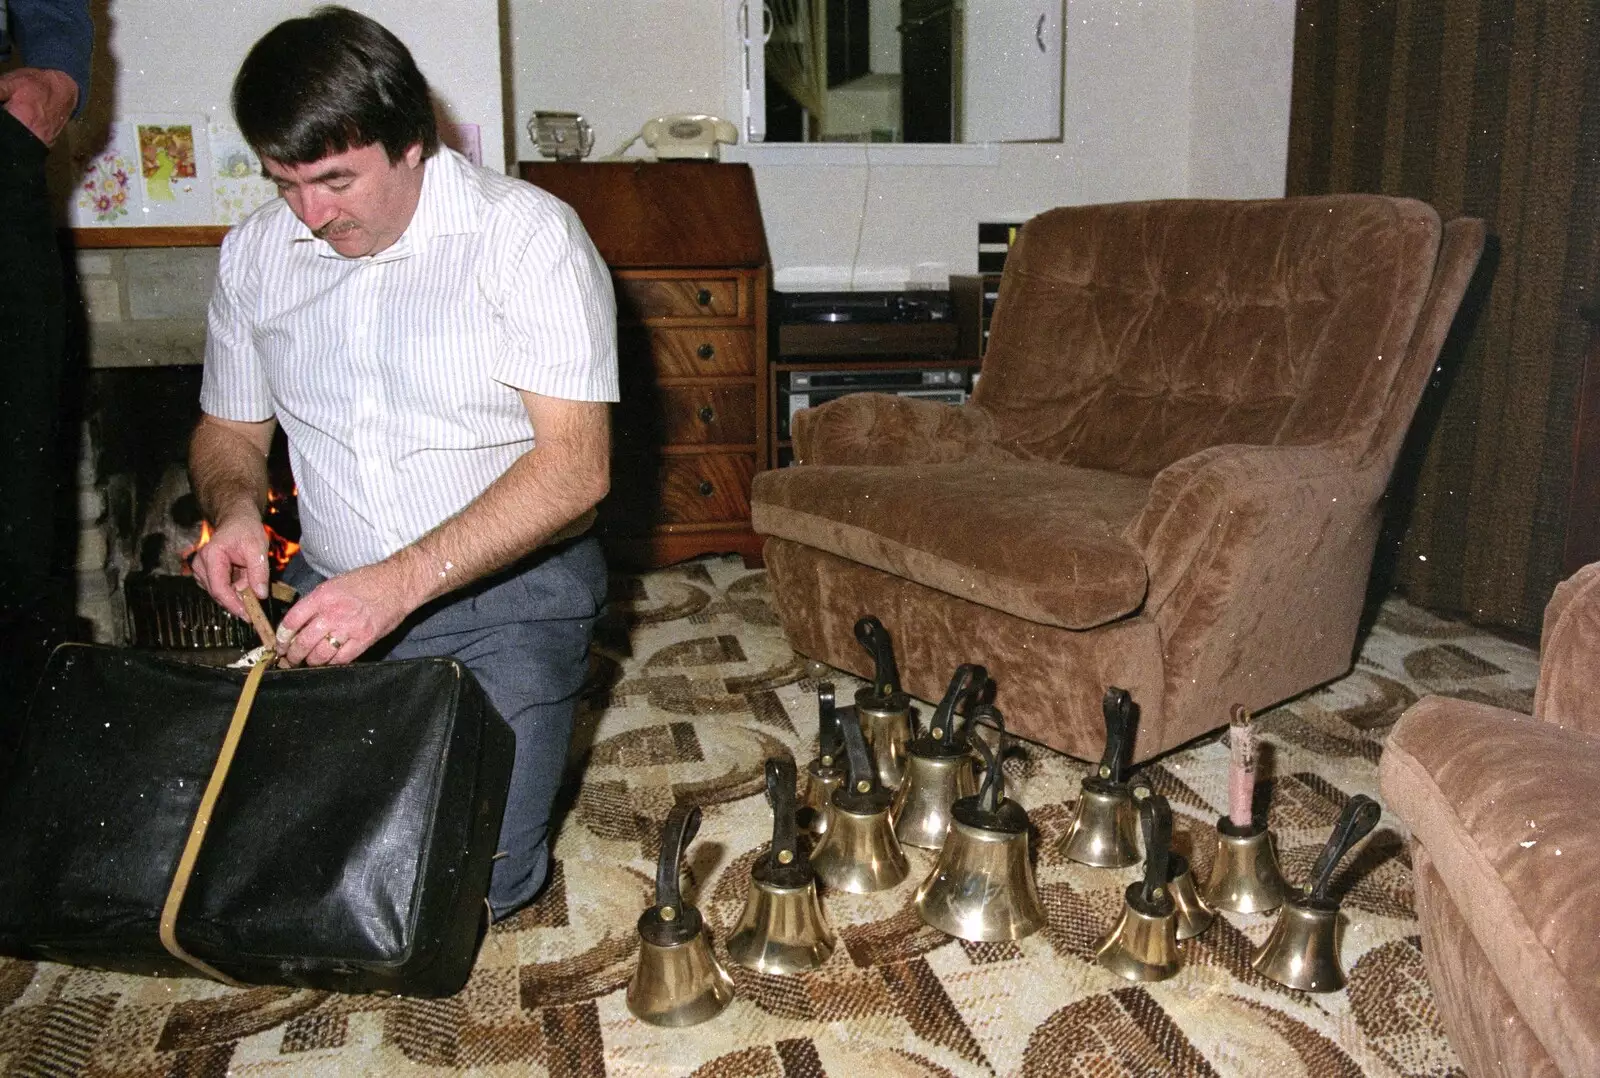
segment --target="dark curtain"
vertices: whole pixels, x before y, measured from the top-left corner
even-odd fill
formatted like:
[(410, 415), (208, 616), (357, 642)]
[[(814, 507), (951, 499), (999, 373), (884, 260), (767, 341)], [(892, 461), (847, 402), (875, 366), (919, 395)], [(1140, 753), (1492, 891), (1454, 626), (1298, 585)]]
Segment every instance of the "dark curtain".
[(1600, 251), (1597, 188), (1600, 183), (1600, 0), (1344, 0), (1301, 0), (1298, 6), (1287, 193), (1374, 192), (1415, 197), (1432, 203), (1445, 219), (1462, 214), (1485, 218), (1492, 237), (1486, 261), (1427, 395), (1391, 486), (1390, 523), (1379, 552), (1375, 581), (1394, 584), (1416, 604), (1527, 633), (1538, 633), (1544, 604), (1560, 577), (1574, 413), (1587, 329), (1578, 309), (1595, 301)]

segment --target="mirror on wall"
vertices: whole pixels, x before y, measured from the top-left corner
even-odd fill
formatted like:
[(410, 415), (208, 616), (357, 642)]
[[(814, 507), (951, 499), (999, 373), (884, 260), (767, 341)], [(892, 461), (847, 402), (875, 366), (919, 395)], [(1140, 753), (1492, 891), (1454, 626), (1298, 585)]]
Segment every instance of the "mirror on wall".
[(937, 143), (1057, 140), (1061, 138), (1062, 4), (1045, 0), (764, 0), (760, 36), (748, 34), (746, 71), (750, 86), (747, 130), (755, 141)]

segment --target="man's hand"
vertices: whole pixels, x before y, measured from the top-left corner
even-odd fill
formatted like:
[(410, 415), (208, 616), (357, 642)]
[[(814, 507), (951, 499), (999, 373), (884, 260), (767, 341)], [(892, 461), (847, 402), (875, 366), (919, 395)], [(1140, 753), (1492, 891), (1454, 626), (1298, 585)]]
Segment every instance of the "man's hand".
[(78, 100), (79, 88), (74, 80), (63, 72), (50, 69), (22, 67), (0, 74), (0, 104), (45, 144), (52, 145), (70, 118)]
[(351, 662), (376, 642), (393, 632), (417, 605), (409, 598), (416, 590), (403, 582), (404, 567), (391, 560), (364, 567), (326, 580), (299, 601), (284, 615), (278, 630), (279, 652), (290, 665), (319, 666)]
[(269, 577), (267, 536), (258, 515), (252, 522), (250, 513), (236, 512), (217, 525), (210, 540), (196, 552), (191, 561), (191, 568), (197, 580), (216, 601), (235, 616), (248, 620), (248, 616), (237, 594), (238, 590), (249, 587), (260, 599), (266, 599)]

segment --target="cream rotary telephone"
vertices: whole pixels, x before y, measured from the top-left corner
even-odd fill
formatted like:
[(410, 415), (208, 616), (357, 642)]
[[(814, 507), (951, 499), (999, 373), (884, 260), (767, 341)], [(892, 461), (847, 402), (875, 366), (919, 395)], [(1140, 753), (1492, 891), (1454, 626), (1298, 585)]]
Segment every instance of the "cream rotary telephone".
[(636, 141), (642, 138), (658, 159), (686, 159), (719, 160), (719, 143), (737, 143), (737, 129), (732, 123), (715, 116), (703, 114), (661, 116), (647, 121), (639, 131), (609, 155), (607, 159), (618, 159)]

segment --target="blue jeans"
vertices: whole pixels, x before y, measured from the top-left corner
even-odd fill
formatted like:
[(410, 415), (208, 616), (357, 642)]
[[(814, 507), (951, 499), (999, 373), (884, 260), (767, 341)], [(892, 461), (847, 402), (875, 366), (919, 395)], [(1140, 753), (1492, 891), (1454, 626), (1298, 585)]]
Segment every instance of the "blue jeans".
[[(549, 876), (549, 816), (563, 777), (578, 693), (587, 675), (591, 629), (606, 599), (607, 575), (599, 543), (589, 536), (535, 553), (509, 569), (424, 606), (362, 657), (380, 659), (452, 657), (470, 669), (516, 737), (515, 761), (497, 849), (506, 854), (495, 861), (488, 899), (497, 920), (532, 901)], [(284, 580), (304, 595), (324, 579), (297, 555), (283, 573)]]

